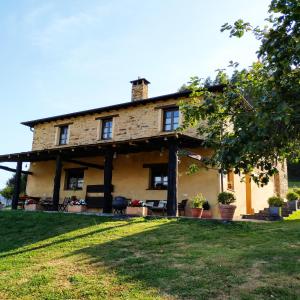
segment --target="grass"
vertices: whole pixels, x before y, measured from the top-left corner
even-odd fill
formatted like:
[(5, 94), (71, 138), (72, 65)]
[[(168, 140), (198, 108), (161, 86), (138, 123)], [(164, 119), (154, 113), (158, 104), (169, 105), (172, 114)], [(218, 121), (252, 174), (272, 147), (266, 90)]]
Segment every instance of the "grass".
[(57, 213), (34, 213), (3, 211), (0, 215), (0, 299), (164, 299), (300, 299), (300, 220), (269, 223), (253, 223), (239, 222), (227, 224), (207, 221), (166, 219), (147, 220), (140, 218), (128, 220), (118, 220), (100, 217)]
[(289, 179), (288, 184), (289, 189), (298, 188), (300, 188), (300, 180), (290, 180)]

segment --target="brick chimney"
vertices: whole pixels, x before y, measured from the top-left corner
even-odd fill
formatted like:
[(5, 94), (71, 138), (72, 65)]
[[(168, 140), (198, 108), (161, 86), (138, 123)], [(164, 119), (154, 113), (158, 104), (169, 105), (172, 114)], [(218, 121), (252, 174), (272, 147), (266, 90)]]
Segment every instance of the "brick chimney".
[(150, 82), (144, 78), (139, 78), (136, 80), (130, 81), (131, 85), (132, 83), (132, 87), (131, 100), (133, 101), (145, 99), (149, 98), (148, 97), (148, 84), (150, 84)]

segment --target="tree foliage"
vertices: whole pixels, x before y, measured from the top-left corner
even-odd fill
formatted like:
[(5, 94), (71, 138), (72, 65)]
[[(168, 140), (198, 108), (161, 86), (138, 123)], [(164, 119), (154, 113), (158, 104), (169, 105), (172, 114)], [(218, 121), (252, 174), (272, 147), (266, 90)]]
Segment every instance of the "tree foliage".
[[(5, 198), (8, 199), (12, 199), (15, 184), (15, 180), (16, 176), (14, 175), (9, 179), (8, 180), (4, 189), (0, 190), (0, 194)], [(26, 190), (27, 179), (27, 175), (26, 174), (22, 174), (21, 176), (20, 187), (20, 194), (24, 194)]]
[[(181, 104), (181, 108), (185, 116), (184, 128), (195, 126), (199, 134), (205, 137), (204, 145), (211, 148), (215, 151), (212, 157), (206, 158), (205, 163), (218, 167), (223, 170), (234, 169), (236, 173), (245, 173), (252, 172), (252, 177), (257, 183), (266, 184), (271, 176), (278, 172), (277, 163), (288, 159), (292, 161), (299, 161), (300, 155), (300, 17), (300, 2), (296, 0), (272, 0), (269, 9), (268, 26), (262, 29), (258, 27), (252, 27), (250, 23), (239, 20), (232, 25), (224, 24), (221, 31), (230, 30), (230, 37), (241, 37), (247, 32), (252, 32), (261, 43), (257, 53), (258, 61), (254, 62), (251, 67), (238, 71), (238, 63), (230, 62), (229, 67), (233, 68), (232, 76), (228, 76), (223, 70), (219, 70), (216, 81), (206, 80), (206, 82), (194, 76), (188, 84), (191, 91), (190, 101)], [(223, 93), (214, 93), (209, 91), (208, 86), (215, 83), (223, 85)], [(204, 121), (207, 126), (202, 126)]]

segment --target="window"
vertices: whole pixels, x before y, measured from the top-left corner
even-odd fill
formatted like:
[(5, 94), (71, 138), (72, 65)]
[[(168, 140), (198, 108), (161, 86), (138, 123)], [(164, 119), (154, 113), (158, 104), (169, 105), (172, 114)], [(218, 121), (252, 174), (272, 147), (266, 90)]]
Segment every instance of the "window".
[(232, 190), (234, 190), (234, 172), (232, 170), (228, 170), (227, 173), (227, 189)]
[(168, 186), (168, 165), (166, 164), (160, 164), (156, 165), (153, 165), (150, 169), (150, 187), (148, 188), (153, 189), (166, 190)]
[(172, 131), (177, 129), (179, 125), (179, 112), (178, 108), (174, 108), (170, 109), (164, 110), (163, 119), (163, 130), (166, 131)]
[(66, 190), (82, 190), (83, 186), (84, 178), (84, 169), (82, 168), (77, 168), (75, 169), (70, 169), (66, 170), (66, 174), (65, 187)]
[(102, 122), (102, 128), (101, 139), (106, 140), (112, 139), (112, 120), (111, 118), (109, 119), (103, 119)]
[(59, 127), (59, 145), (66, 145), (68, 141), (68, 126), (66, 125)]

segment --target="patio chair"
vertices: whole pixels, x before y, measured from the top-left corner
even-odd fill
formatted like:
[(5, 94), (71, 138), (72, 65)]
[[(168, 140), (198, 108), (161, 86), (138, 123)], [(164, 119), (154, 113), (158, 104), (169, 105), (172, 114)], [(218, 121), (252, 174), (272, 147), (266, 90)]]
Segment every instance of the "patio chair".
[(70, 198), (66, 197), (63, 201), (63, 203), (59, 204), (58, 205), (58, 211), (67, 211), (67, 208), (70, 201)]
[(167, 209), (166, 207), (167, 201), (163, 200), (146, 200), (146, 205), (151, 211), (152, 212), (161, 212), (163, 216), (166, 214)]
[(183, 212), (184, 217), (185, 215), (185, 210), (188, 200), (189, 199), (185, 199), (180, 202), (182, 203), (178, 203), (178, 210), (180, 216), (182, 212)]

